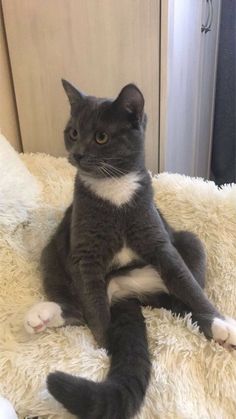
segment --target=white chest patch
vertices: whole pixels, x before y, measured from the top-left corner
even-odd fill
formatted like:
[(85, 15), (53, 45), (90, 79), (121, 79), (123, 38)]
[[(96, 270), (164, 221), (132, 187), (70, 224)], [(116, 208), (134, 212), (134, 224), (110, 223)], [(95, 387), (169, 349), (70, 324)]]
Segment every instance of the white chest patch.
[(136, 253), (132, 251), (133, 250), (127, 247), (125, 245), (114, 257), (112, 261), (112, 265), (116, 265), (117, 267), (121, 267), (125, 266), (130, 263), (134, 260), (138, 260), (139, 259)]
[(139, 180), (141, 179), (141, 175), (137, 172), (132, 172), (118, 178), (97, 179), (83, 175), (79, 175), (81, 179), (88, 188), (98, 196), (103, 199), (106, 200), (119, 207), (127, 203), (131, 200), (135, 193), (140, 187)]

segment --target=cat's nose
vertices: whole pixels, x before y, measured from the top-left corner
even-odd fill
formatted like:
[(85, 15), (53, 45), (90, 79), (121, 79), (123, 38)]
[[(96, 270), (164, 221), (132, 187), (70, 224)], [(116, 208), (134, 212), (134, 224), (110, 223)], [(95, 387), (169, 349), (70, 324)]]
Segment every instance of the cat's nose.
[(75, 160), (75, 161), (79, 163), (83, 157), (83, 154), (79, 153), (74, 153), (73, 156)]

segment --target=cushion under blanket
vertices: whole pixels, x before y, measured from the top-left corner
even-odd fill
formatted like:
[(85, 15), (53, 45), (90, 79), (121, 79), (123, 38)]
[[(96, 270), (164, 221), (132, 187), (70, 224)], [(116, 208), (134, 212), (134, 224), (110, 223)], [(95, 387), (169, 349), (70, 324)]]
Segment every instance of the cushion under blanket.
[[(29, 415), (50, 418), (72, 418), (45, 392), (45, 379), (48, 373), (56, 369), (100, 381), (106, 376), (109, 366), (109, 359), (105, 351), (97, 347), (87, 327), (68, 327), (46, 331), (41, 334), (33, 336), (27, 335), (23, 327), (23, 316), (31, 305), (45, 298), (42, 291), (38, 263), (41, 250), (56, 227), (72, 198), (74, 170), (65, 159), (52, 157), (42, 154), (21, 155), (21, 160), (39, 184), (40, 195), (37, 204), (32, 205), (29, 198), (27, 216), (24, 222), (20, 220), (14, 228), (6, 228), (6, 223), (0, 224), (0, 394), (12, 402), (20, 418)], [(165, 419), (232, 419), (236, 417), (236, 359), (234, 353), (230, 353), (214, 342), (209, 342), (198, 330), (197, 326), (192, 324), (190, 315), (184, 319), (174, 317), (167, 310), (146, 308), (143, 310), (146, 320), (152, 363), (152, 377), (142, 410), (137, 417), (144, 419), (160, 418)], [(222, 312), (236, 318), (236, 186), (226, 186), (219, 190), (213, 183), (178, 175), (164, 173), (152, 179), (156, 202), (166, 218), (177, 229), (187, 229), (197, 233), (205, 244), (208, 257), (206, 293)], [(14, 192), (14, 178), (11, 186)], [(3, 219), (3, 205), (0, 215)], [(0, 178), (0, 193), (2, 185)]]

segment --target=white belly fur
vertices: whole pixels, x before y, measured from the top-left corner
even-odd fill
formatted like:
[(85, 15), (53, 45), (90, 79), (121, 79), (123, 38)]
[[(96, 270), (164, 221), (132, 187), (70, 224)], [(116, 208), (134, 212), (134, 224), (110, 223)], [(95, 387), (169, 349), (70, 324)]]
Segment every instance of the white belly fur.
[(142, 268), (133, 269), (128, 275), (119, 276), (112, 278), (108, 286), (108, 298), (110, 303), (114, 301), (118, 300), (132, 296), (135, 296), (141, 299), (143, 298), (141, 297), (150, 293), (162, 292), (169, 293), (163, 281), (157, 271), (152, 267), (152, 266), (148, 265)]
[(114, 265), (118, 267), (122, 267), (127, 265), (133, 261), (139, 259), (138, 255), (131, 249), (124, 245), (123, 247), (114, 257), (111, 264), (112, 266)]

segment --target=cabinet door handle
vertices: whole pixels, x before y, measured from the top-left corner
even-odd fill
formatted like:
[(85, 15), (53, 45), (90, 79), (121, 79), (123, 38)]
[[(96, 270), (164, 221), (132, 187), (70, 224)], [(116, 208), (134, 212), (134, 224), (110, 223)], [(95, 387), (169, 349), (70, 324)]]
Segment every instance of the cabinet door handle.
[(213, 21), (213, 0), (209, 0), (210, 8), (210, 17), (208, 26), (205, 29), (205, 34), (209, 32), (210, 30), (211, 32), (211, 28)]
[(201, 29), (202, 34), (204, 32), (205, 34), (211, 30), (211, 27), (213, 19), (213, 7), (212, 0), (206, 0), (207, 4), (208, 13), (207, 16), (205, 24), (202, 24)]

